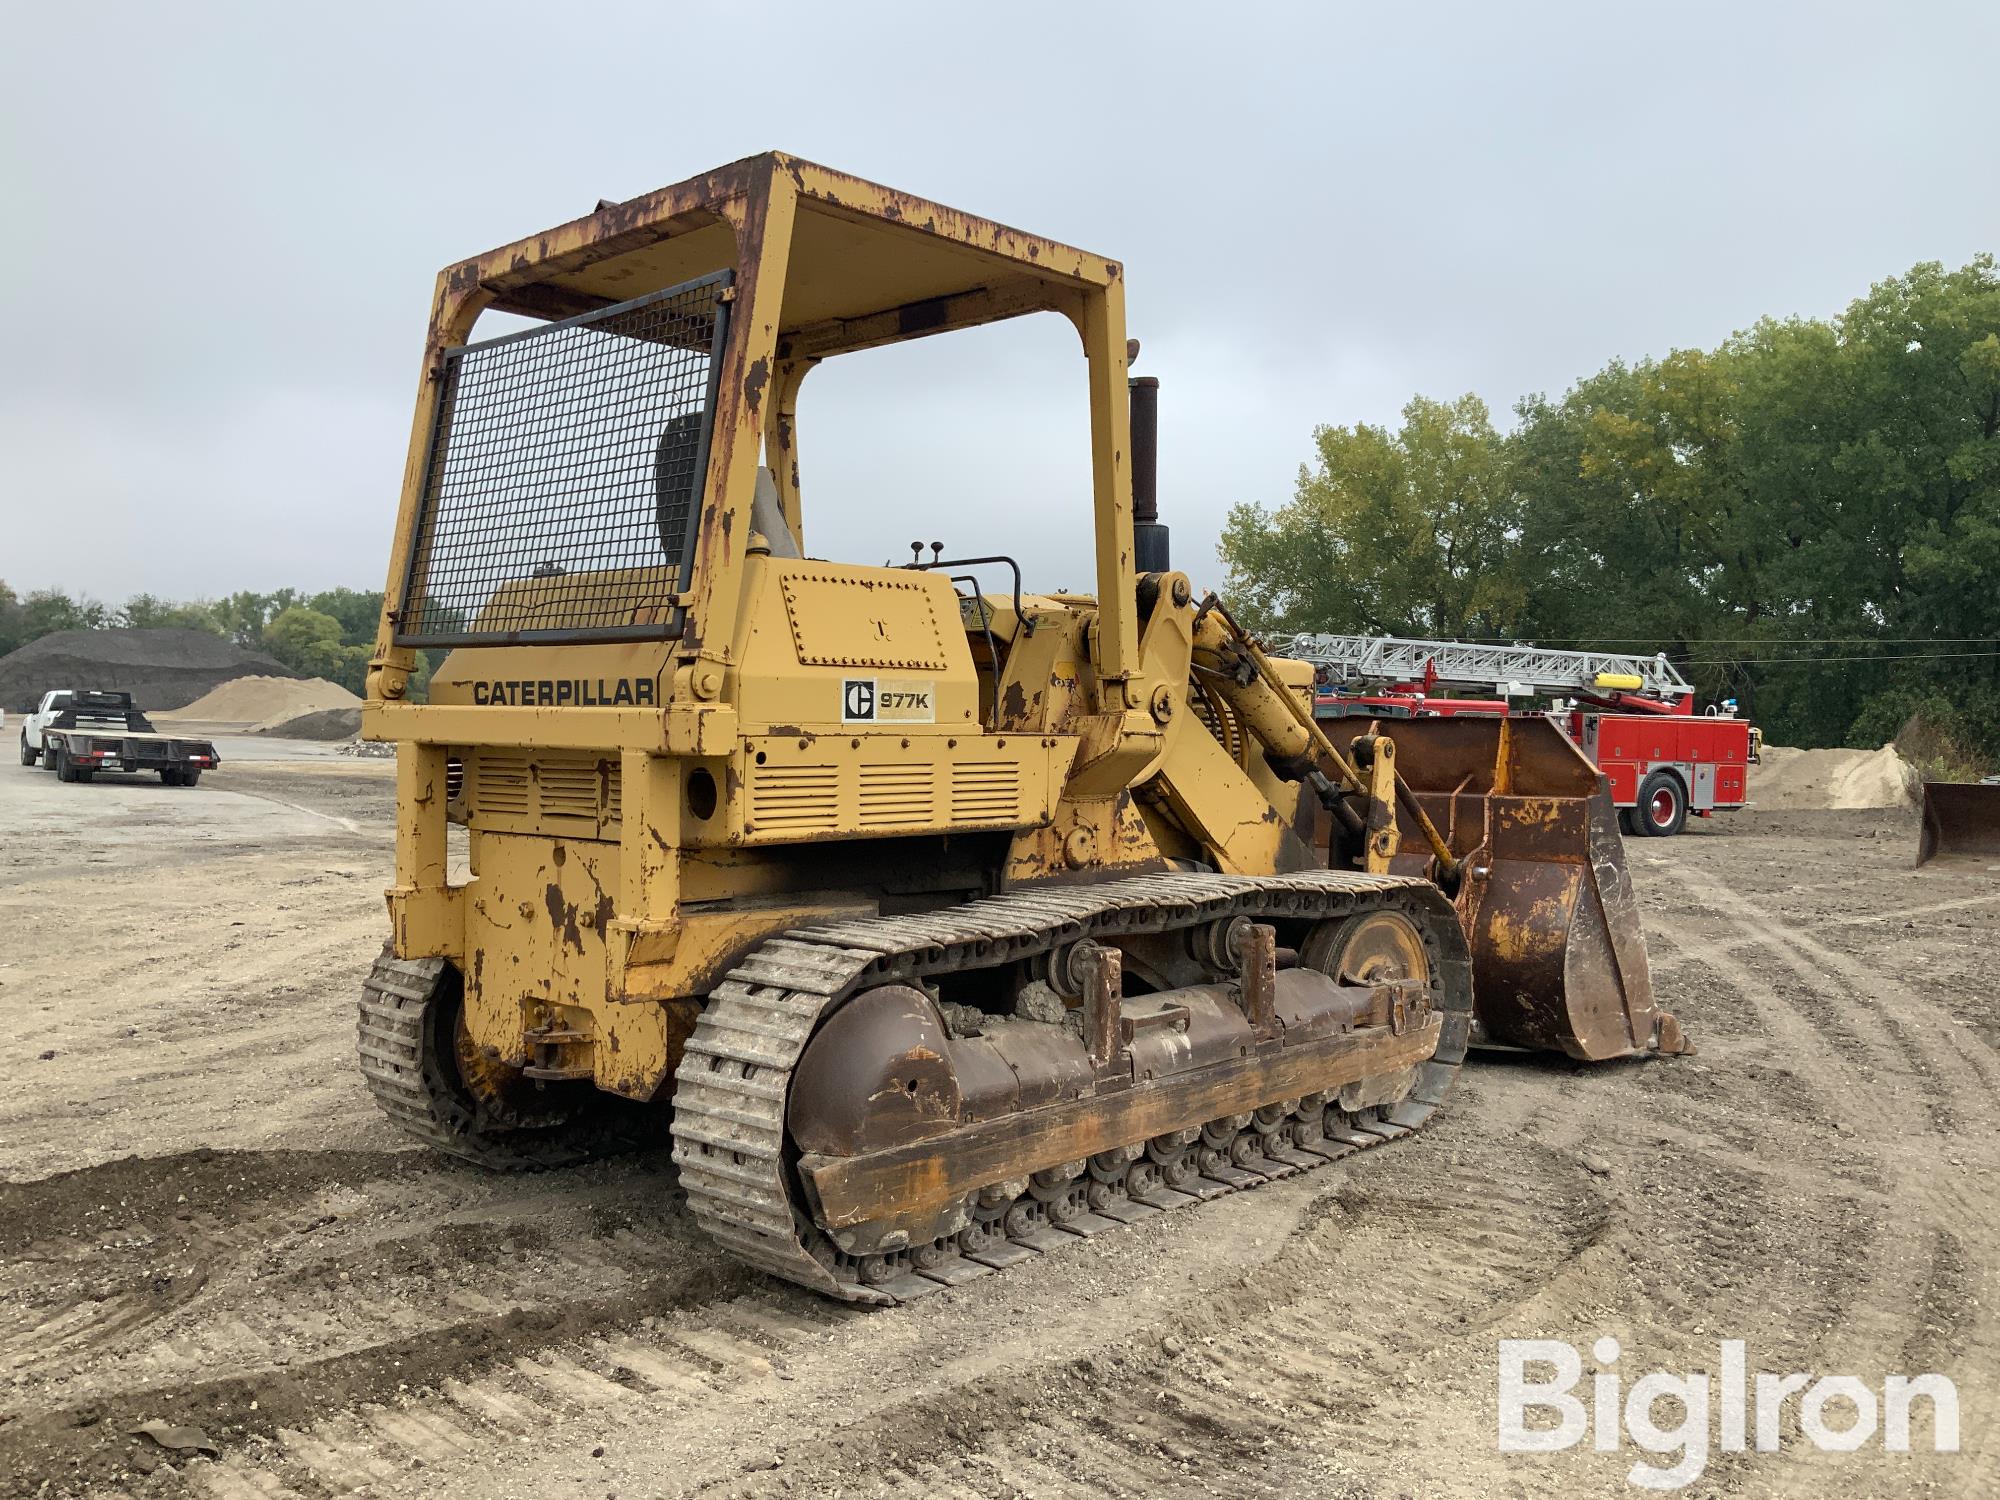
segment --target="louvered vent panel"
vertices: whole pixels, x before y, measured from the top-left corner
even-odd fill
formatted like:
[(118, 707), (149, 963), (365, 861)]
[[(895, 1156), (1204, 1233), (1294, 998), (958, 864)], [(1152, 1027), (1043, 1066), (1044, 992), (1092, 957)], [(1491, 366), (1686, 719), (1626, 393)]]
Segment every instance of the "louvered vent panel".
[(860, 808), (862, 828), (932, 825), (935, 821), (935, 769), (928, 765), (875, 764), (862, 766), (860, 776)]
[(599, 782), (596, 760), (583, 756), (549, 756), (538, 759), (536, 767), (540, 796), (540, 811), (543, 816), (584, 818), (594, 822), (598, 815), (598, 792)]
[(1020, 781), (1018, 766), (1010, 763), (962, 764), (952, 767), (951, 811), (952, 821), (984, 823), (1015, 821), (1019, 817)]
[(755, 768), (751, 793), (751, 820), (757, 831), (813, 831), (838, 827), (838, 771), (830, 765)]
[(530, 812), (532, 796), (526, 756), (521, 754), (481, 750), (473, 759), (474, 773), (472, 804), (476, 814), (522, 816)]

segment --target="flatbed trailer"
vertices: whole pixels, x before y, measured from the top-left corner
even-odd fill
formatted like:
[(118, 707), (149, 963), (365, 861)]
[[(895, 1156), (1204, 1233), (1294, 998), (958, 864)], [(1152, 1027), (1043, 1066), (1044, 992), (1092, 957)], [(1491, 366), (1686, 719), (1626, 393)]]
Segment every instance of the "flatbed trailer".
[(221, 763), (213, 742), (202, 738), (158, 733), (125, 693), (93, 690), (66, 690), (49, 693), (23, 726), (20, 757), (24, 766), (40, 762), (64, 782), (90, 782), (98, 773), (155, 774), (168, 786), (195, 786), (203, 772)]

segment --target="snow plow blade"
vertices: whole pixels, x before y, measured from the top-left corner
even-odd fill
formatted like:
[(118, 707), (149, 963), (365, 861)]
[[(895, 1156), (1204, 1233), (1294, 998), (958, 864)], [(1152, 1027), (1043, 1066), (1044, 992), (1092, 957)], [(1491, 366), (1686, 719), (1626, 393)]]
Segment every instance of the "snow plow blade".
[[(1644, 938), (1610, 792), (1601, 773), (1557, 726), (1543, 717), (1383, 720), (1378, 730), (1395, 741), (1397, 769), (1460, 863), (1462, 874), (1452, 895), (1470, 945), (1474, 980), (1474, 1043), (1563, 1052), (1579, 1060), (1596, 1061), (1641, 1054), (1691, 1052), (1676, 1018), (1655, 1003)], [(1397, 873), (1421, 873), (1433, 868), (1432, 852), (1407, 812), (1401, 812)]]
[(1960, 783), (1927, 781), (1923, 783), (1922, 818), (1916, 864), (1920, 867), (1937, 858), (1972, 858), (2000, 862), (2000, 783)]

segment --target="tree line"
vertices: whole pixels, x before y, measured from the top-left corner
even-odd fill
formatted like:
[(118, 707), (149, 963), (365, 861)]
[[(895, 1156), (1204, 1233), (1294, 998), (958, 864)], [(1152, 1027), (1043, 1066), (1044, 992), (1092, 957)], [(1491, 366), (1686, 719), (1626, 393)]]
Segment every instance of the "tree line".
[[(118, 607), (51, 589), (20, 595), (0, 581), (0, 656), (56, 631), (116, 628), (173, 628), (205, 631), (269, 655), (291, 670), (337, 683), (361, 695), (382, 605), (382, 592), (337, 588), (310, 594), (287, 588), (268, 593), (243, 590), (218, 599), (172, 602), (142, 592)], [(421, 652), (414, 688), (420, 693), (428, 679), (431, 663)]]
[(1714, 348), (1604, 366), (1559, 397), (1528, 396), (1504, 433), (1478, 398), (1412, 399), (1397, 426), (1321, 426), (1289, 503), (1233, 507), (1221, 543), (1229, 600), (1267, 632), (1374, 633), (1667, 653), (1709, 701), (1733, 696), (1776, 744), (1874, 746), (1900, 734), (1922, 759), (1964, 771), (2000, 762), (2000, 275), (1990, 254), (1953, 271), (1931, 262), (1876, 285), (1835, 318), (1767, 318)]

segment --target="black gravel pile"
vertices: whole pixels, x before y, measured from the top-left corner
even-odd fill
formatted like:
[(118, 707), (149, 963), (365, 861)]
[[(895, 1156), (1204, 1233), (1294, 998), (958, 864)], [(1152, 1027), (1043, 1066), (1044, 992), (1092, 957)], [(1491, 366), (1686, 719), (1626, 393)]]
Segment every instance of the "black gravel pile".
[(40, 638), (0, 659), (0, 706), (11, 711), (30, 711), (48, 689), (73, 688), (129, 692), (142, 712), (171, 711), (185, 706), (223, 683), (245, 675), (300, 676), (264, 653), (247, 650), (224, 638), (204, 631), (173, 629), (112, 629), (60, 632)]

